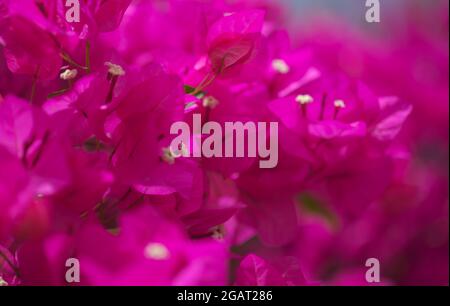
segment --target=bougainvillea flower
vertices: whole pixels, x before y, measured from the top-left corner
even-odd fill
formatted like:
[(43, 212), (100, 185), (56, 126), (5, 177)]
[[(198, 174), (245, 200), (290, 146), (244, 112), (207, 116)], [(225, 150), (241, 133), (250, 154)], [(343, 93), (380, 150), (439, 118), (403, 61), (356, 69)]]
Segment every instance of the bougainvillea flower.
[[(79, 2), (79, 5), (75, 4), (67, 7), (63, 1), (53, 1), (43, 0), (34, 4), (41, 14), (45, 18), (56, 27), (58, 27), (64, 31), (74, 31), (80, 35), (80, 38), (92, 37), (99, 32), (109, 32), (115, 30), (120, 24), (124, 14), (131, 2), (131, 0), (106, 1), (92, 0)], [(79, 16), (79, 22), (74, 22), (76, 16)], [(78, 14), (73, 10), (77, 8), (80, 9)], [(68, 7), (73, 8), (68, 12)], [(71, 19), (67, 20), (68, 15)]]
[(51, 128), (45, 114), (41, 109), (13, 96), (8, 96), (1, 104), (0, 130), (1, 140), (0, 144), (21, 161), (25, 168), (29, 170), (33, 175), (33, 181), (36, 186), (38, 193), (50, 194), (67, 184), (69, 173), (65, 156), (60, 154), (63, 145), (55, 133), (51, 133)]
[[(178, 226), (162, 218), (150, 207), (145, 207), (121, 216), (120, 229), (116, 235), (108, 232), (98, 224), (90, 223), (83, 226), (74, 237), (59, 234), (50, 236), (43, 240), (27, 243), (19, 250), (18, 259), (23, 269), (23, 284), (62, 284), (64, 279), (64, 262), (68, 256), (75, 256), (80, 259), (80, 264), (83, 268), (82, 274), (83, 284), (90, 285), (213, 285), (222, 283), (225, 276), (225, 260), (226, 252), (224, 243), (210, 240), (191, 242)], [(36, 262), (42, 263), (36, 266)]]
[[(17, 159), (3, 148), (0, 149), (1, 159), (1, 165), (3, 170), (0, 179), (0, 208), (2, 212), (0, 215), (0, 241), (2, 242), (6, 240), (10, 237), (13, 220), (10, 215), (10, 211), (15, 205), (17, 196), (25, 189), (28, 183), (28, 177), (24, 168), (18, 159)], [(9, 173), (14, 173), (14, 177), (9, 177)]]
[(291, 262), (288, 267), (281, 268), (275, 266), (263, 259), (253, 254), (250, 254), (244, 258), (241, 262), (237, 272), (235, 284), (238, 286), (295, 286), (308, 285), (302, 274), (301, 270)]
[(208, 197), (201, 207), (192, 213), (183, 217), (183, 221), (186, 225), (191, 235), (196, 236), (207, 236), (213, 234), (217, 234), (220, 239), (224, 234), (221, 230), (221, 226), (233, 216), (239, 209), (245, 207), (239, 200), (239, 193), (233, 181), (222, 178), (220, 174), (212, 173), (208, 173), (204, 179), (207, 190), (205, 192)]
[(252, 58), (254, 52), (257, 45), (257, 40), (260, 36), (264, 19), (264, 11), (247, 11), (245, 12), (231, 13), (223, 17), (213, 24), (208, 33), (207, 40), (209, 58), (211, 62), (213, 72), (218, 75), (223, 74), (226, 70), (238, 65), (243, 64)]
[[(448, 285), (448, 0), (436, 0), (420, 6), (414, 1), (396, 1), (383, 8), (382, 22), (369, 27), (349, 21), (319, 4), (309, 7), (306, 0), (298, 11), (279, 1), (263, 0), (230, 1), (218, 0), (92, 0), (76, 1), (32, 0), (0, 0), (0, 285), (218, 285), (259, 286), (374, 285), (367, 277), (367, 259), (379, 259), (381, 270), (380, 285)], [(252, 124), (278, 127), (252, 144)], [(223, 156), (231, 136), (234, 142), (232, 157), (222, 157), (215, 151), (221, 147)], [(174, 123), (189, 127), (189, 136), (174, 133)], [(261, 168), (267, 150), (271, 161), (278, 161), (273, 168)], [(196, 145), (202, 143), (205, 149), (197, 156)], [(208, 135), (208, 121), (216, 128)], [(255, 145), (257, 155), (247, 145)], [(234, 131), (226, 130), (232, 122)]]
[(62, 63), (60, 56), (58, 42), (51, 34), (40, 28), (31, 21), (20, 16), (10, 16), (1, 21), (2, 25), (0, 28), (0, 37), (2, 38), (4, 46), (3, 51), (9, 68), (13, 73), (29, 75), (37, 79), (41, 79), (45, 80), (54, 78), (58, 73)]

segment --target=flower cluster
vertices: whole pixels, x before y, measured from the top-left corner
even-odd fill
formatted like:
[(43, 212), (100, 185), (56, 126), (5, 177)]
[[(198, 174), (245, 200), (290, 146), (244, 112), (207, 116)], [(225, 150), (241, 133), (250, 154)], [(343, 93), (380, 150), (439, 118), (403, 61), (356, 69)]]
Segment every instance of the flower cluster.
[[(382, 266), (382, 284), (448, 284), (448, 171), (448, 98), (448, 1), (436, 1), (436, 5), (416, 11), (414, 5), (401, 28), (394, 18), (378, 28), (395, 39), (372, 38), (337, 19), (310, 18), (307, 26), (288, 31), (287, 14), (275, 1), (171, 0), (81, 0), (79, 23), (67, 21), (64, 1), (0, 0), (0, 285), (66, 285), (66, 259), (75, 258), (80, 262), (80, 285), (365, 285), (366, 258), (378, 258)], [(257, 157), (213, 158), (179, 156), (171, 150), (170, 124), (179, 121), (191, 123), (194, 113), (214, 122), (279, 122), (278, 165), (272, 169), (260, 169)]]

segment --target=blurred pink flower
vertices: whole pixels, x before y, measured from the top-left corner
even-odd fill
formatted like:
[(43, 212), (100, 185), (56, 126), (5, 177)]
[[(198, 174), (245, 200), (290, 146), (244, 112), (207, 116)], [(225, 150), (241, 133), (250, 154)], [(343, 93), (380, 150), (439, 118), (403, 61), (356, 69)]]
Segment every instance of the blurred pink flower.
[[(342, 17), (324, 16), (321, 12), (306, 14), (299, 20), (288, 20), (289, 9), (272, 0), (233, 1), (161, 0), (156, 1), (96, 0), (80, 1), (80, 23), (67, 21), (64, 1), (0, 0), (0, 285), (67, 285), (65, 261), (72, 257), (81, 260), (81, 285), (243, 285), (248, 286), (365, 285), (365, 260), (377, 257), (382, 265), (381, 285), (448, 285), (448, 57), (448, 1), (440, 0), (423, 7), (412, 1), (388, 10), (376, 33), (370, 28), (351, 25)], [(200, 115), (203, 123), (214, 121), (222, 127), (228, 122), (276, 122), (279, 126), (278, 167), (262, 170), (256, 157), (214, 158), (177, 156), (171, 149), (170, 126), (181, 120), (192, 126), (194, 115)]]

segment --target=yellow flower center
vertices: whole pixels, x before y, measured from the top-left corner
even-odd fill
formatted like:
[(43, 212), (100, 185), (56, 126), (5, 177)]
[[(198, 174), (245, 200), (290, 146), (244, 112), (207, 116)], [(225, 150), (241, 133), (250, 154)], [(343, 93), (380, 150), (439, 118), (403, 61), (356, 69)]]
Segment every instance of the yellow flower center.
[(145, 248), (144, 253), (145, 257), (149, 259), (158, 260), (164, 260), (168, 258), (170, 254), (169, 251), (166, 246), (160, 243), (149, 243)]
[(337, 108), (344, 108), (346, 107), (346, 103), (342, 100), (335, 100), (334, 102), (334, 106)]
[(203, 106), (209, 108), (214, 109), (219, 103), (219, 101), (215, 98), (211, 96), (206, 96), (203, 100)]
[(302, 105), (306, 105), (312, 103), (314, 100), (312, 96), (308, 95), (298, 95), (296, 98), (296, 102), (300, 103)]
[(290, 68), (288, 64), (283, 60), (281, 59), (274, 59), (272, 62), (272, 68), (276, 71), (281, 74), (286, 74), (290, 72)]
[(105, 62), (105, 66), (109, 67), (108, 68), (108, 73), (112, 75), (113, 76), (121, 76), (125, 75), (125, 71), (124, 70), (120, 65), (114, 64), (110, 62)]
[(78, 74), (78, 73), (77, 69), (67, 69), (59, 75), (62, 80), (71, 80), (75, 79)]

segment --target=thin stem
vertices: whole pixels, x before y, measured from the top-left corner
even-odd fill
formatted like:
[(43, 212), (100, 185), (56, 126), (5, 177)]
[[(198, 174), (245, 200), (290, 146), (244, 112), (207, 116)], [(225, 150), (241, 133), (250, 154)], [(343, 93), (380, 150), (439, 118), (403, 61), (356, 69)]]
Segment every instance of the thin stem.
[(191, 94), (191, 95), (195, 96), (201, 92), (204, 88), (208, 86), (215, 80), (216, 76), (215, 74), (207, 74), (205, 77)]
[(4, 260), (11, 268), (18, 277), (20, 275), (18, 267), (16, 267), (12, 261), (3, 253), (1, 249), (0, 250), (0, 257), (4, 259)]
[(31, 147), (35, 140), (36, 135), (35, 137), (34, 133), (24, 144), (22, 160), (22, 164), (23, 163), (25, 167), (28, 167), (27, 155), (30, 147)]
[(90, 57), (91, 49), (91, 45), (89, 41), (90, 40), (86, 40), (85, 53), (85, 62), (87, 73), (90, 73), (91, 71), (91, 64)]
[(33, 82), (30, 96), (30, 103), (33, 104), (34, 96), (35, 98), (36, 86), (36, 82), (37, 82), (35, 78), (33, 78)]
[(301, 105), (302, 113), (303, 117), (306, 118), (308, 117), (307, 112), (307, 104), (303, 104)]
[(59, 96), (60, 96), (66, 93), (70, 89), (65, 88), (60, 90), (59, 90), (49, 94), (47, 97), (49, 99)]
[(62, 52), (60, 55), (65, 61), (74, 66), (80, 69), (87, 70), (88, 70), (88, 67), (82, 65), (78, 63), (71, 58), (70, 57), (67, 53)]
[(39, 148), (31, 164), (31, 168), (34, 168), (37, 164), (39, 161), (41, 157), (45, 147), (47, 144), (50, 134), (51, 133), (47, 131), (44, 135)]
[(109, 103), (111, 102), (113, 98), (114, 90), (118, 80), (118, 76), (112, 76), (112, 77), (109, 89), (108, 94), (106, 98), (105, 103)]
[(335, 107), (334, 115), (333, 116), (333, 120), (336, 120), (338, 116), (340, 109), (340, 107)]
[(68, 86), (67, 90), (68, 90), (72, 89), (73, 85), (73, 81), (74, 80), (70, 79), (68, 81)]
[(117, 144), (113, 149), (109, 157), (109, 163), (111, 163), (114, 157), (117, 152), (118, 149), (122, 142), (122, 138), (120, 138)]
[(72, 81), (74, 80), (71, 79), (67, 80), (67, 82), (68, 85), (67, 88), (64, 88), (56, 91), (49, 94), (48, 94), (47, 98), (50, 99), (55, 97), (60, 96), (71, 90), (73, 87), (74, 82)]
[(33, 80), (32, 85), (30, 96), (30, 102), (32, 105), (35, 97), (37, 84), (38, 77), (40, 70), (40, 65), (36, 70), (36, 71), (33, 76)]
[(213, 83), (216, 78), (216, 76), (214, 73), (211, 78), (204, 84), (202, 89), (200, 90), (202, 90), (208, 86)]
[(326, 103), (327, 99), (327, 94), (325, 93), (322, 98), (321, 107), (320, 115), (319, 120), (323, 120), (324, 119)]

